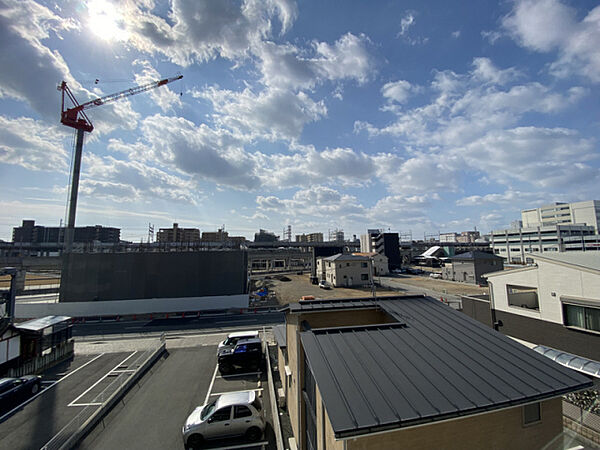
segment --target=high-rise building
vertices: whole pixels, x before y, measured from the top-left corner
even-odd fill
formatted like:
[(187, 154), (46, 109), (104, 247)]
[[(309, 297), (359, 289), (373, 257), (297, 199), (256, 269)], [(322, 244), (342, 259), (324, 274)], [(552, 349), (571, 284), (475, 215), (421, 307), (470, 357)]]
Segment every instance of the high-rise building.
[(157, 237), (157, 242), (162, 243), (185, 242), (200, 242), (200, 230), (196, 228), (180, 228), (178, 223), (174, 223), (172, 228), (162, 228), (158, 230)]
[(575, 224), (593, 226), (596, 233), (600, 233), (600, 200), (590, 200), (588, 201), (577, 202), (571, 203), (557, 202), (537, 208), (524, 210), (521, 212), (523, 228), (528, 228), (540, 226)]
[(316, 233), (312, 233), (306, 234), (296, 235), (295, 240), (296, 238), (296, 242), (302, 242), (306, 243), (317, 242), (323, 242), (323, 233), (317, 232)]
[(275, 235), (273, 232), (269, 232), (265, 230), (259, 228), (259, 232), (254, 234), (254, 242), (276, 242), (279, 240), (279, 236)]

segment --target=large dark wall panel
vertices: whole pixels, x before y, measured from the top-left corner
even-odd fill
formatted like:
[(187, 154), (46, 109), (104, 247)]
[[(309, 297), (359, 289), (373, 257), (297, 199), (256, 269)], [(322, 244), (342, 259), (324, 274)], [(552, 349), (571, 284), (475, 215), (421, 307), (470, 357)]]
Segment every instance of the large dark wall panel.
[(247, 292), (247, 251), (203, 251), (197, 252), (144, 253), (88, 254), (71, 254), (64, 257), (61, 279), (60, 302), (106, 300), (122, 300), (154, 298), (213, 296), (243, 294)]
[(534, 343), (543, 345), (598, 361), (600, 361), (600, 335), (574, 330), (555, 323), (540, 320), (495, 310), (496, 319), (503, 321), (503, 326), (498, 330), (505, 334)]
[(472, 318), (480, 322), (489, 327), (492, 327), (492, 319), (489, 301), (479, 300), (475, 300), (471, 298), (462, 296), (461, 298), (462, 306), (462, 312)]

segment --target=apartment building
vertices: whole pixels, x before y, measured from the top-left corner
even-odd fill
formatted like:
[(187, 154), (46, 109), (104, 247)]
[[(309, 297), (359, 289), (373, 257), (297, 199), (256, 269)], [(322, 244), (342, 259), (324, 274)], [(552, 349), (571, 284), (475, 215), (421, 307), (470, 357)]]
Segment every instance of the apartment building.
[(600, 233), (600, 200), (591, 200), (589, 201), (577, 202), (571, 203), (557, 202), (537, 208), (524, 210), (521, 213), (523, 225), (526, 228), (538, 226), (546, 226), (566, 224), (579, 224), (593, 226), (596, 234)]
[(280, 370), (286, 390), (286, 403), (297, 448), (304, 450), (322, 449), (357, 450), (362, 449), (501, 448), (522, 449), (541, 448), (553, 442), (563, 432), (561, 395), (592, 386), (588, 378), (551, 360), (429, 297), (415, 295), (362, 299), (313, 300), (290, 304), (286, 309), (285, 337), (278, 338), (286, 346), (280, 357), (285, 371)]
[(460, 233), (451, 232), (449, 233), (439, 233), (439, 243), (473, 243), (481, 237), (480, 232), (475, 230), (476, 231), (464, 231)]
[[(30, 243), (34, 244), (49, 243), (64, 243), (65, 227), (49, 227), (36, 225), (34, 220), (23, 220), (21, 226), (13, 228), (12, 240), (16, 243)], [(120, 228), (106, 227), (99, 225), (93, 226), (74, 227), (74, 242), (81, 243), (90, 243), (95, 241), (105, 243), (119, 243), (120, 239)]]
[(180, 228), (178, 223), (173, 223), (173, 228), (160, 228), (157, 234), (157, 242), (162, 243), (185, 242), (200, 242), (200, 230), (196, 228)]
[(372, 276), (371, 259), (366, 256), (362, 256), (347, 254), (338, 254), (331, 256), (317, 259), (317, 275), (321, 280), (325, 280), (335, 287), (349, 287), (370, 286), (372, 283)]
[(323, 235), (323, 233), (317, 232), (316, 233), (312, 233), (306, 234), (296, 235), (295, 240), (296, 238), (296, 242), (310, 243), (315, 242), (324, 242)]
[(533, 263), (533, 255), (537, 254), (584, 250), (600, 250), (599, 236), (595, 233), (595, 226), (575, 224), (553, 224), (555, 225), (533, 226), (527, 228), (495, 230), (490, 234), (490, 246), (495, 254), (504, 258), (509, 263)]

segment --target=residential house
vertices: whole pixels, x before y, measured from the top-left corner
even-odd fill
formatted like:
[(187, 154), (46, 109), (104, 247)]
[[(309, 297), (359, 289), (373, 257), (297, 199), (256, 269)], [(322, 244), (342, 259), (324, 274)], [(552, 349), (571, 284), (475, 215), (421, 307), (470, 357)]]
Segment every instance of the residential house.
[(503, 270), (503, 258), (490, 253), (478, 251), (473, 251), (456, 255), (450, 258), (450, 262), (445, 264), (442, 270), (442, 278), (447, 280), (458, 281), (474, 284), (485, 284), (487, 280), (481, 276), (488, 273)]
[(371, 258), (364, 256), (358, 256), (350, 254), (343, 254), (339, 253), (332, 256), (317, 259), (317, 275), (321, 280), (325, 280), (335, 287), (351, 287), (370, 286), (372, 283), (372, 277)]

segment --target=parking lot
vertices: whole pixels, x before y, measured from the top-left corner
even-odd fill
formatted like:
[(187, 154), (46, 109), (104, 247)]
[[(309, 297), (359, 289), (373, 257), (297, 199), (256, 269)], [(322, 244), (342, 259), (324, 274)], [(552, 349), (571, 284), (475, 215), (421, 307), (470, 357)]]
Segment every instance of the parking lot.
[(36, 449), (42, 447), (86, 406), (95, 407), (94, 399), (111, 381), (117, 375), (128, 368), (128, 362), (132, 360), (138, 352), (103, 353), (77, 356), (72, 360), (56, 366), (44, 375), (42, 385), (43, 389), (34, 397), (10, 411), (3, 411), (0, 420), (0, 440), (2, 448), (19, 449)]
[(183, 449), (182, 427), (189, 414), (198, 406), (223, 393), (245, 390), (255, 390), (260, 394), (268, 424), (264, 440), (259, 441), (258, 445), (248, 445), (243, 439), (211, 442), (205, 448), (246, 448), (261, 447), (263, 443), (269, 448), (275, 448), (267, 389), (267, 377), (264, 371), (221, 376), (216, 367), (216, 345), (205, 345), (193, 347), (170, 349), (131, 390), (79, 446), (83, 449), (113, 449), (117, 448), (140, 449), (156, 448)]

